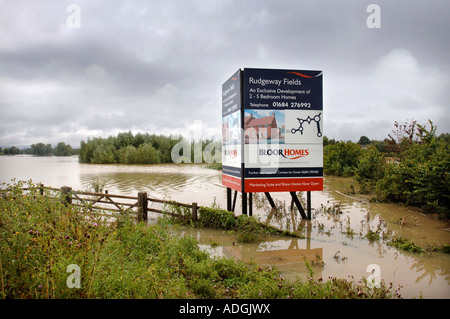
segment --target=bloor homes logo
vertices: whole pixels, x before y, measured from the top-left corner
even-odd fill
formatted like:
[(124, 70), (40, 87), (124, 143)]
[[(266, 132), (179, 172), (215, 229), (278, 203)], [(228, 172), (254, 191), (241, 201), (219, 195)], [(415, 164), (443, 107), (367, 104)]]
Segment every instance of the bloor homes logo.
[(294, 160), (303, 157), (309, 156), (309, 150), (307, 149), (299, 149), (287, 148), (285, 149), (260, 149), (259, 151), (259, 155), (262, 156), (281, 156), (287, 159)]
[(238, 151), (234, 149), (235, 150), (224, 150), (225, 156), (229, 156), (231, 159), (235, 159), (237, 157), (238, 153)]

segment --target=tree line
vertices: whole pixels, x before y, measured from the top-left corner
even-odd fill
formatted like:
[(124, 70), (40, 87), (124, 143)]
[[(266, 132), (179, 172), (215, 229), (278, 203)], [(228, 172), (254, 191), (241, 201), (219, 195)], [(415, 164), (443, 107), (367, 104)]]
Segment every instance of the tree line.
[[(138, 133), (135, 135), (131, 132), (123, 132), (115, 136), (110, 136), (106, 138), (95, 137), (86, 141), (81, 141), (79, 156), (80, 163), (107, 164), (150, 164), (173, 163), (172, 152), (174, 147), (181, 142), (185, 144), (183, 149), (179, 151), (178, 158), (186, 163), (190, 163), (194, 158), (195, 145), (201, 146), (202, 151), (207, 145), (212, 144), (213, 140), (207, 139), (199, 141), (188, 142), (181, 136), (176, 136), (172, 135), (168, 136), (153, 134), (143, 133)], [(201, 161), (204, 162), (205, 156), (203, 155)], [(220, 147), (217, 151), (221, 152)]]
[(372, 141), (362, 137), (358, 143), (330, 140), (324, 136), (324, 173), (329, 175), (346, 176), (354, 177), (361, 186), (361, 192), (373, 195), (373, 199), (377, 201), (402, 203), (419, 207), (426, 212), (437, 213), (440, 217), (450, 218), (450, 134), (446, 133), (436, 136), (436, 126), (429, 120), (427, 125), (421, 125), (411, 119), (403, 124), (395, 122), (393, 131), (382, 141)]
[(20, 149), (15, 146), (9, 147), (4, 148), (0, 147), (0, 155), (9, 155), (28, 154), (38, 156), (65, 156), (78, 155), (78, 149), (74, 149), (69, 145), (63, 142), (59, 142), (56, 147), (53, 148), (51, 144), (46, 144), (42, 143), (32, 144), (30, 148)]

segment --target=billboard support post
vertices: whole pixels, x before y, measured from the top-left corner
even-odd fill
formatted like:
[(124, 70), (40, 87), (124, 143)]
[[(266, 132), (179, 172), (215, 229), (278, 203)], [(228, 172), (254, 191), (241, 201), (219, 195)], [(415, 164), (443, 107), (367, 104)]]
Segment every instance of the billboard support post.
[(311, 220), (311, 191), (307, 191), (307, 219)]

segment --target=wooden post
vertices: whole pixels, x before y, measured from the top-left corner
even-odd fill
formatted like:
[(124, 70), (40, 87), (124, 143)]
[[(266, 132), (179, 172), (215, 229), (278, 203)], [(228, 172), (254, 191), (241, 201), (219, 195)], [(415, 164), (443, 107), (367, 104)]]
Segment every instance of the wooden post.
[(193, 222), (197, 221), (198, 217), (197, 214), (198, 210), (197, 203), (193, 202), (195, 203), (192, 203), (192, 221), (195, 221)]
[(72, 204), (72, 195), (71, 197), (72, 188), (67, 186), (63, 186), (62, 188), (61, 186), (61, 192), (63, 196), (63, 202), (65, 205)]
[(39, 191), (40, 195), (43, 195), (44, 193), (44, 185), (41, 183), (39, 183)]
[(148, 206), (147, 193), (143, 192), (139, 192), (138, 195), (138, 221), (147, 221), (148, 217), (147, 214), (148, 210)]

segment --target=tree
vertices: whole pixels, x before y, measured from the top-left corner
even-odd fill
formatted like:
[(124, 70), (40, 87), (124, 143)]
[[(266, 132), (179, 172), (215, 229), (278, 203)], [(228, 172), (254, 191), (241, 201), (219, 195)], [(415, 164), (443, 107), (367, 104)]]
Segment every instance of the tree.
[(53, 152), (55, 156), (69, 156), (73, 154), (73, 150), (71, 146), (62, 142), (61, 142), (57, 144), (58, 145), (54, 148)]
[(18, 147), (13, 146), (9, 148), (4, 148), (3, 151), (4, 154), (10, 155), (14, 155), (19, 154), (21, 153), (20, 149), (16, 148)]
[(97, 164), (114, 164), (116, 163), (114, 154), (115, 148), (111, 145), (100, 144), (94, 149), (93, 153), (93, 157), (91, 161), (92, 163)]
[(35, 144), (32, 144), (31, 147), (31, 154), (39, 156), (47, 156), (52, 155), (52, 148), (51, 144), (48, 144), (39, 143)]
[(361, 136), (358, 142), (358, 144), (363, 145), (369, 145), (371, 143), (370, 139), (366, 136)]

